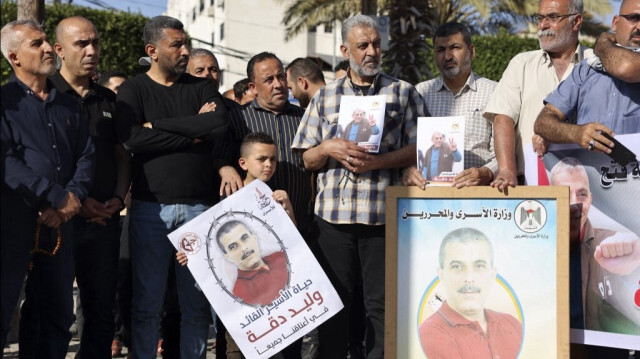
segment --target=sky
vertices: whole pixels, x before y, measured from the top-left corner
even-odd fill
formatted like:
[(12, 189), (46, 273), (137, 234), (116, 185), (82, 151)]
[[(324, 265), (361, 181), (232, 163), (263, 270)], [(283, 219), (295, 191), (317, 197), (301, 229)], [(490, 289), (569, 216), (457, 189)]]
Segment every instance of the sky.
[[(73, 0), (73, 4), (74, 4), (96, 8), (102, 8), (95, 3), (103, 3), (120, 10), (127, 11), (135, 13), (139, 12), (148, 17), (151, 17), (159, 15), (166, 11), (167, 5), (167, 0)], [(601, 20), (605, 25), (610, 26), (613, 14), (609, 14), (601, 18)], [(612, 0), (611, 2), (614, 13), (617, 13), (620, 5), (620, 0)], [(62, 2), (66, 2), (68, 0), (61, 0)]]
[[(95, 3), (103, 3), (117, 9), (134, 13), (141, 13), (146, 16), (149, 17), (160, 15), (166, 10), (167, 4), (167, 0), (96, 0), (73, 0), (72, 4), (96, 8), (102, 8)], [(61, 0), (64, 4), (67, 0)]]

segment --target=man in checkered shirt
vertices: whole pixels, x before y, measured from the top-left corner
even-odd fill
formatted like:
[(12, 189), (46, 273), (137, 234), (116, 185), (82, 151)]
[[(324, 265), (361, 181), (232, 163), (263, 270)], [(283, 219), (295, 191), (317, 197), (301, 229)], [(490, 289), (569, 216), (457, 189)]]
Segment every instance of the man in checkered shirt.
[[(388, 185), (401, 185), (401, 168), (415, 164), (417, 117), (428, 116), (421, 97), (411, 84), (380, 73), (381, 56), (380, 37), (371, 18), (358, 14), (343, 23), (341, 51), (350, 64), (347, 75), (321, 88), (310, 102), (292, 145), (293, 149), (301, 151), (306, 169), (317, 172), (317, 193), (315, 205), (315, 221), (318, 226), (318, 248), (316, 254), (345, 305), (345, 309), (329, 320), (319, 328), (320, 342), (330, 344), (320, 346), (320, 358), (346, 358), (349, 326), (363, 325), (363, 323), (349, 323), (349, 313), (359, 304), (351, 301), (357, 279), (361, 274), (367, 316), (367, 358), (382, 358), (384, 351), (384, 234), (385, 189)], [(340, 102), (343, 95), (369, 96), (374, 95), (386, 95), (385, 118), (379, 154), (369, 154), (355, 143), (337, 136)]]
[[(450, 22), (439, 27), (435, 32), (433, 40), (436, 66), (442, 76), (419, 84), (415, 88), (423, 97), (432, 116), (465, 116), (464, 163), (464, 170), (457, 175), (453, 185), (459, 188), (474, 185), (488, 185), (492, 180), (498, 168), (494, 150), (492, 124), (481, 116), (497, 83), (493, 81), (474, 74), (471, 68), (471, 63), (475, 55), (475, 49), (471, 42), (471, 35), (467, 27), (457, 22)], [(405, 172), (405, 179), (410, 180), (409, 184), (414, 184), (424, 188), (426, 180), (413, 168)]]

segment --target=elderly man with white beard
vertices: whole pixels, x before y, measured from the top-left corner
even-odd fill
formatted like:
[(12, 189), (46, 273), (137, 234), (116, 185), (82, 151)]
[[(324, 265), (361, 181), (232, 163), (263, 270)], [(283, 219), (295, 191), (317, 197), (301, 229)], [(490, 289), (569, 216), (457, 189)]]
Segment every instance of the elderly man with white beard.
[(518, 54), (510, 62), (485, 109), (484, 117), (493, 122), (495, 143), (495, 152), (498, 163), (498, 171), (491, 185), (502, 191), (510, 186), (514, 187), (518, 184), (523, 184), (524, 164), (524, 146), (532, 143), (536, 146), (541, 146), (543, 142), (542, 138), (534, 135), (533, 129), (535, 120), (544, 106), (543, 100), (570, 74), (574, 66), (584, 58), (593, 57), (592, 50), (579, 45), (578, 40), (579, 31), (582, 24), (583, 0), (540, 0), (538, 14), (536, 15), (539, 41), (541, 49)]

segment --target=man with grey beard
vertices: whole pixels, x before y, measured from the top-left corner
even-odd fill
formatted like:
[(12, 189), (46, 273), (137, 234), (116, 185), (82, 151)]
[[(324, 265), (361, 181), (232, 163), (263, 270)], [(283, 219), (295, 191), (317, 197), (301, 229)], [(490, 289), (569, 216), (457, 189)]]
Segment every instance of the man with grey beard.
[(523, 184), (524, 164), (524, 147), (532, 143), (536, 146), (543, 146), (542, 137), (534, 136), (533, 125), (538, 115), (544, 106), (543, 101), (571, 72), (574, 66), (584, 58), (593, 56), (592, 50), (578, 44), (578, 35), (583, 20), (583, 0), (540, 0), (538, 14), (536, 15), (539, 41), (541, 49), (522, 53), (515, 56), (510, 62), (485, 109), (484, 117), (494, 124), (495, 153), (498, 163), (498, 171), (491, 185), (502, 191), (510, 186), (514, 187), (518, 184)]
[[(117, 97), (117, 113), (116, 120), (123, 143), (132, 154), (132, 179), (129, 233), (133, 280), (131, 351), (134, 358), (151, 358), (156, 356), (160, 315), (165, 296), (168, 275), (175, 250), (166, 235), (205, 211), (219, 200), (216, 180), (218, 176), (212, 153), (213, 141), (227, 130), (226, 109), (213, 81), (194, 77), (185, 73), (189, 57), (189, 51), (183, 25), (179, 20), (165, 16), (157, 16), (147, 22), (144, 29), (145, 50), (150, 59), (150, 70), (121, 84)], [(181, 314), (180, 331), (180, 358), (204, 358), (210, 317), (209, 304), (187, 267), (175, 266), (176, 283)]]
[[(317, 194), (315, 204), (315, 221), (318, 226), (318, 249), (315, 253), (344, 303), (344, 309), (319, 327), (320, 343), (320, 357), (334, 359), (347, 358), (349, 325), (363, 326), (363, 323), (349, 323), (349, 313), (363, 304), (352, 301), (356, 283), (362, 283), (367, 319), (367, 358), (382, 358), (384, 353), (384, 281), (385, 241), (385, 191), (387, 186), (401, 184), (401, 169), (415, 164), (416, 118), (428, 115), (421, 97), (411, 84), (380, 73), (381, 57), (380, 38), (374, 20), (364, 15), (358, 15), (345, 20), (342, 29), (342, 54), (350, 63), (347, 75), (323, 87), (313, 96), (291, 147), (301, 152), (306, 170), (317, 171)], [(386, 95), (385, 114), (379, 154), (371, 154), (354, 142), (337, 137), (337, 124), (342, 99), (348, 96)]]
[(32, 20), (22, 20), (9, 23), (2, 28), (0, 37), (2, 53), (11, 65), (16, 77), (1, 88), (1, 138), (2, 160), (1, 172), (0, 279), (0, 349), (5, 347), (12, 312), (15, 307), (28, 268), (24, 302), (21, 308), (25, 324), (20, 327), (20, 358), (65, 358), (71, 337), (70, 327), (74, 320), (72, 291), (74, 272), (73, 249), (74, 230), (71, 219), (80, 212), (93, 178), (93, 164), (94, 148), (89, 132), (89, 124), (79, 103), (72, 97), (54, 88), (47, 77), (55, 72), (54, 52), (41, 25)]
[[(429, 112), (433, 116), (465, 116), (464, 170), (456, 176), (453, 185), (459, 188), (474, 185), (488, 185), (493, 178), (498, 168), (493, 147), (492, 124), (481, 117), (486, 105), (497, 83), (472, 73), (471, 63), (475, 55), (475, 49), (471, 41), (471, 34), (467, 27), (457, 22), (450, 22), (441, 26), (436, 30), (433, 40), (434, 45), (435, 63), (442, 76), (416, 85), (416, 89), (422, 96)], [(405, 173), (404, 178), (408, 180), (422, 177), (419, 172), (412, 176), (408, 175), (417, 169), (413, 167)], [(419, 183), (409, 182), (424, 188), (427, 179), (422, 178)]]

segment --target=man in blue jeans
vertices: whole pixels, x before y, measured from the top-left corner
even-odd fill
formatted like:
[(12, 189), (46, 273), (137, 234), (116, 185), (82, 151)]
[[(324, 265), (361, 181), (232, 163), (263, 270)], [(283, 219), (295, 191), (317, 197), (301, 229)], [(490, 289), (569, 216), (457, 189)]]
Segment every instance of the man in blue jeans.
[[(133, 358), (149, 359), (155, 358), (160, 316), (165, 296), (169, 267), (175, 256), (175, 251), (166, 235), (205, 211), (219, 199), (217, 178), (212, 150), (212, 138), (226, 131), (226, 111), (220, 95), (211, 81), (194, 77), (185, 73), (189, 57), (186, 35), (179, 20), (165, 16), (157, 16), (148, 21), (144, 29), (145, 50), (150, 59), (151, 65), (148, 71), (122, 84), (117, 95), (117, 121), (120, 135), (126, 147), (132, 154), (132, 199), (129, 230), (133, 280), (132, 320), (131, 337)], [(181, 313), (180, 358), (205, 358), (210, 313), (208, 302), (186, 267), (176, 266), (176, 282)]]

